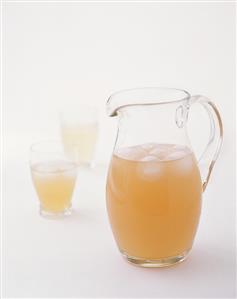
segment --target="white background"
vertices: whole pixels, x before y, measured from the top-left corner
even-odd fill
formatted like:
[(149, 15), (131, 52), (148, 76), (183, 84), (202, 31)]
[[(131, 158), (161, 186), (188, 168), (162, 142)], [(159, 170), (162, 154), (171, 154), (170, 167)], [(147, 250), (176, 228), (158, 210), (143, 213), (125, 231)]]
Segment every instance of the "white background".
[[(5, 3), (3, 7), (3, 151), (4, 156), (3, 205), (3, 296), (8, 297), (234, 297), (235, 265), (235, 194), (234, 190), (235, 174), (234, 122), (235, 100), (235, 45), (234, 41), (235, 9), (233, 3), (59, 3)], [(224, 122), (224, 145), (212, 178), (204, 196), (202, 217), (193, 250), (188, 260), (176, 267), (167, 269), (140, 269), (125, 263), (120, 256), (113, 240), (106, 215), (104, 190), (106, 171), (116, 132), (116, 120), (107, 118), (105, 114), (105, 102), (111, 93), (121, 89), (140, 86), (167, 86), (186, 89), (193, 94), (203, 94), (209, 97), (217, 104)], [(97, 151), (97, 161), (100, 165), (92, 172), (81, 169), (74, 198), (75, 213), (72, 217), (62, 221), (47, 221), (38, 216), (37, 200), (31, 183), (28, 165), (28, 149), (31, 143), (38, 140), (59, 137), (58, 108), (75, 104), (80, 110), (80, 104), (86, 102), (96, 105), (100, 111), (100, 136)], [(197, 144), (202, 142), (205, 123), (197, 116), (199, 132), (195, 137)]]

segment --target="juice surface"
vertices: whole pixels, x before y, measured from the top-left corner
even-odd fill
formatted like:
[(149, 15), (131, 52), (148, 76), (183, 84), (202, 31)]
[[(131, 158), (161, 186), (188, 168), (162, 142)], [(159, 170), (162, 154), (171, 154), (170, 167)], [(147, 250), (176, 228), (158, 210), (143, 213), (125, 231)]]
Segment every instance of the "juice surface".
[(178, 145), (149, 143), (142, 145), (124, 148), (115, 151), (111, 161), (107, 183), (107, 207), (110, 221), (115, 239), (121, 251), (131, 256), (140, 258), (153, 259), (158, 259), (175, 256), (191, 249), (199, 219), (201, 207), (202, 185), (199, 171), (196, 160), (193, 154), (187, 147)]
[(42, 208), (46, 211), (55, 213), (59, 213), (70, 207), (72, 195), (76, 179), (76, 166), (74, 163), (62, 161), (55, 161), (53, 162), (46, 162), (35, 164), (31, 166), (32, 177)]

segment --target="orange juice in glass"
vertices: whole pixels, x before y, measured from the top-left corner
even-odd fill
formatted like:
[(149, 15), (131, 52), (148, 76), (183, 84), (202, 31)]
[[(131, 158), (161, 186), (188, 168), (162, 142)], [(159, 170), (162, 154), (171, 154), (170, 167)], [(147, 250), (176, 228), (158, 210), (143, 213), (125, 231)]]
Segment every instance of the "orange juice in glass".
[(40, 202), (40, 214), (43, 216), (52, 217), (59, 216), (70, 215), (71, 211), (71, 202), (77, 175), (77, 166), (76, 162), (69, 160), (67, 156), (65, 155), (64, 150), (60, 142), (42, 142), (32, 145), (30, 163), (32, 179)]
[(75, 152), (78, 164), (86, 166), (93, 167), (95, 163), (95, 153), (98, 134), (98, 110), (94, 107), (79, 104), (79, 105), (74, 107), (70, 106), (65, 108), (60, 114), (60, 127), (61, 139), (66, 153), (69, 158), (75, 157)]

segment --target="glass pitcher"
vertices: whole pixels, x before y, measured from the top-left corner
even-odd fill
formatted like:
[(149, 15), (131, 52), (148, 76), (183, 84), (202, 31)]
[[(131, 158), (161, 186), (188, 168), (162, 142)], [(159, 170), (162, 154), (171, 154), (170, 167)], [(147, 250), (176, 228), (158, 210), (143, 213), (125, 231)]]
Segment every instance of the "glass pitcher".
[[(187, 91), (170, 88), (139, 88), (114, 93), (107, 102), (107, 109), (109, 116), (119, 116), (119, 123), (117, 137), (108, 173), (106, 191), (107, 210), (114, 237), (121, 253), (131, 263), (145, 267), (160, 267), (169, 266), (184, 260), (192, 247), (198, 224), (201, 210), (202, 194), (208, 183), (212, 170), (221, 148), (223, 132), (221, 117), (215, 105), (206, 97), (198, 95), (192, 97)], [(210, 134), (208, 144), (198, 161), (193, 152), (187, 133), (187, 125), (189, 110), (195, 102), (201, 104), (207, 112), (210, 119)], [(199, 170), (200, 163), (206, 167)]]

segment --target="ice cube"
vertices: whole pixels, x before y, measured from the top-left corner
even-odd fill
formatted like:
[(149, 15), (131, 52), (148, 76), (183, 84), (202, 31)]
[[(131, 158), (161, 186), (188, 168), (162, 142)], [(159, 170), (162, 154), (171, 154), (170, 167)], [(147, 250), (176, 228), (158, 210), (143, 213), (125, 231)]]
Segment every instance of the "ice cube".
[(151, 155), (156, 155), (157, 157), (162, 156), (163, 156), (169, 153), (169, 151), (170, 150), (166, 149), (157, 147), (155, 148), (148, 153)]
[(131, 154), (132, 154), (134, 150), (133, 147), (123, 147), (125, 148), (120, 148), (115, 151), (115, 154), (120, 157), (125, 158), (131, 156)]
[(146, 156), (140, 159), (139, 161), (145, 161), (143, 162), (148, 161), (153, 161), (157, 160), (157, 157), (154, 155), (149, 155), (147, 156)]
[(33, 167), (37, 172), (42, 173), (51, 173), (57, 171), (57, 163), (55, 167), (55, 163), (54, 161), (50, 161), (48, 162), (43, 162), (38, 164), (34, 167)]
[(35, 166), (32, 167), (36, 172), (44, 174), (51, 174), (69, 171), (76, 169), (76, 164), (74, 164), (74, 163), (61, 160), (54, 160), (56, 161), (51, 161), (40, 163)]
[(150, 150), (150, 155), (154, 155), (158, 158), (157, 159), (161, 161), (166, 159), (166, 157), (169, 153), (169, 150), (164, 148), (163, 149), (159, 147), (154, 148), (151, 152)]
[(158, 147), (156, 147), (149, 151), (149, 154), (154, 155), (160, 155), (158, 154), (163, 153), (166, 151)]
[(147, 153), (147, 152), (139, 146), (134, 146), (130, 147), (126, 147), (118, 149), (115, 153), (118, 156), (124, 159), (132, 160), (136, 160), (136, 161), (141, 159), (148, 154)]
[(145, 143), (147, 144), (143, 144), (142, 143), (141, 148), (147, 151), (149, 151), (153, 149), (156, 145), (155, 143)]
[(176, 150), (174, 151), (173, 151), (167, 154), (166, 157), (167, 160), (175, 160), (183, 158), (186, 154), (187, 156), (187, 152), (184, 150)]
[(171, 144), (158, 144), (149, 152), (152, 153), (165, 152), (169, 152), (173, 147), (173, 145)]
[(157, 180), (161, 175), (161, 166), (159, 162), (156, 161), (158, 160), (149, 160), (151, 161), (146, 161), (146, 163), (138, 163), (138, 169), (137, 167), (138, 174), (141, 179), (150, 180)]
[(180, 176), (181, 175), (184, 174), (184, 175), (192, 171), (192, 170), (194, 166), (194, 160), (193, 160), (191, 155), (185, 155), (183, 158), (175, 160), (172, 162), (174, 166), (174, 171), (178, 172)]
[(182, 145), (174, 145), (172, 148), (172, 150), (185, 150), (188, 148), (186, 146)]
[(166, 150), (171, 148), (175, 145), (167, 143), (166, 143), (162, 143), (158, 145), (159, 148), (166, 149)]

